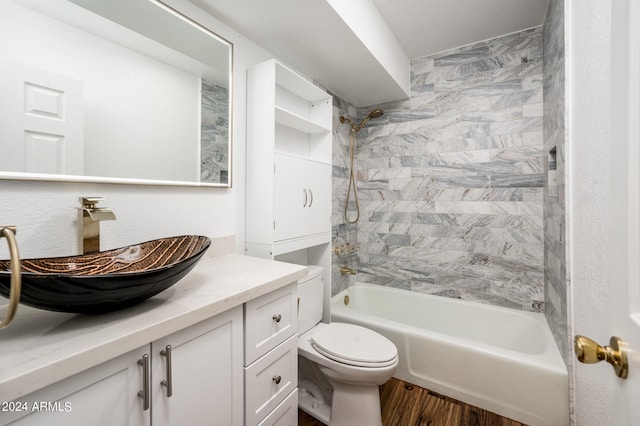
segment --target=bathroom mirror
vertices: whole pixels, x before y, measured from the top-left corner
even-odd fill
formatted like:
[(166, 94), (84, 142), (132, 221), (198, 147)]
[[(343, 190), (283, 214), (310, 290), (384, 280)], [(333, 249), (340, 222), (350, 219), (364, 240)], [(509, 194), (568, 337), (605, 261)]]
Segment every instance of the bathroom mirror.
[(0, 170), (0, 179), (19, 179), (230, 187), (231, 183), (231, 135), (232, 45), (204, 26), (181, 14), (170, 6), (172, 0), (3, 0), (0, 4)]

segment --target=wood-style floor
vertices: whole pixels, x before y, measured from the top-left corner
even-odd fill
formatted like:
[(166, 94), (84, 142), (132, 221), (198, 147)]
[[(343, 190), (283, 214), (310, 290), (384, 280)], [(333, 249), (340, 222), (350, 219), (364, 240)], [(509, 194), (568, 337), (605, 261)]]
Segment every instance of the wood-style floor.
[[(440, 395), (423, 388), (393, 378), (381, 387), (381, 406), (383, 426), (526, 426), (521, 423), (502, 417), (490, 412), (469, 405), (445, 396)], [(324, 424), (305, 413), (299, 410), (299, 426), (321, 426)], [(369, 426), (367, 425), (352, 425), (356, 426)]]

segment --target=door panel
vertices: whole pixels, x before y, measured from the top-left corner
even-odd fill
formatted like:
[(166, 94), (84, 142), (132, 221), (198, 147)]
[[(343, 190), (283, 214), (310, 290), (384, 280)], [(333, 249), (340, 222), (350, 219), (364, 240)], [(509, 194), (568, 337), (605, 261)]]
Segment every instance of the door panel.
[(3, 154), (0, 158), (0, 171), (82, 175), (84, 170), (83, 127), (84, 118), (83, 105), (83, 86), (81, 82), (45, 71), (2, 60), (0, 78), (0, 144)]
[[(235, 425), (242, 425), (242, 323), (241, 306), (233, 309), (152, 343), (153, 372), (152, 377), (152, 424), (157, 426), (168, 425), (204, 425), (208, 424)], [(170, 346), (170, 358), (167, 357), (167, 346)], [(171, 386), (171, 395), (169, 396), (169, 381)]]
[(308, 234), (316, 234), (331, 231), (331, 195), (332, 191), (331, 178), (331, 165), (309, 161), (308, 160), (307, 165), (308, 186), (310, 194), (309, 206), (307, 214), (308, 218), (307, 229)]
[(612, 87), (611, 106), (612, 128), (611, 169), (612, 173), (610, 190), (611, 200), (611, 280), (609, 284), (611, 301), (611, 334), (622, 338), (629, 362), (629, 372), (626, 381), (612, 376), (613, 385), (612, 424), (640, 424), (640, 359), (640, 279), (640, 88), (640, 29), (637, 24), (640, 20), (640, 2), (631, 0), (616, 0), (612, 5)]
[(142, 369), (137, 363), (149, 350), (149, 344), (145, 346), (89, 369), (17, 400), (23, 409), (0, 413), (0, 424), (9, 424), (15, 426), (73, 426), (96, 425), (150, 426), (150, 410), (144, 410), (142, 400), (137, 393), (143, 389)]
[(310, 197), (306, 183), (306, 161), (300, 158), (277, 154), (275, 154), (275, 185), (274, 216), (275, 220), (274, 241), (280, 241), (303, 236), (306, 232), (306, 212), (307, 206), (310, 201)]

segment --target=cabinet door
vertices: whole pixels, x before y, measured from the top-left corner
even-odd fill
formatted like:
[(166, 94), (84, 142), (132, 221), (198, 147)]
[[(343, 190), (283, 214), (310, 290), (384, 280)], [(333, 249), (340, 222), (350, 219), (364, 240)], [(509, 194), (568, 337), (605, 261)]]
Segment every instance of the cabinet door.
[(332, 192), (331, 179), (331, 165), (312, 161), (306, 161), (307, 179), (307, 184), (310, 195), (307, 211), (307, 234), (310, 235), (331, 231), (331, 205), (332, 201), (331, 196)]
[(150, 410), (143, 410), (143, 403), (138, 394), (143, 388), (143, 370), (137, 363), (145, 354), (149, 354), (149, 346), (147, 345), (139, 349), (123, 355), (61, 381), (13, 402), (11, 412), (0, 412), (0, 424), (7, 424), (25, 426), (49, 426), (126, 425), (131, 426), (150, 425)]
[[(207, 425), (211, 424), (230, 425), (243, 425), (243, 350), (242, 306), (229, 311), (221, 314), (152, 343), (153, 362), (152, 385), (153, 404), (152, 420), (154, 425)], [(171, 397), (168, 385), (171, 385)]]
[(275, 154), (274, 220), (275, 218), (274, 241), (281, 241), (306, 235), (306, 210), (311, 198), (306, 184), (306, 160), (285, 155)]

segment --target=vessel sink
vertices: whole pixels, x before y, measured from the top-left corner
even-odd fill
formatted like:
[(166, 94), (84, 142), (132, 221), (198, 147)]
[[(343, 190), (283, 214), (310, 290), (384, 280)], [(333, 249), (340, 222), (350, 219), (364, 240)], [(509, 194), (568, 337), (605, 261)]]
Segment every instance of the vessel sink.
[[(158, 239), (115, 249), (76, 256), (32, 259), (21, 259), (22, 283), (20, 303), (37, 308), (55, 311), (77, 313), (101, 313), (122, 309), (141, 302), (165, 290), (183, 278), (196, 264), (212, 243), (208, 237), (188, 235)], [(0, 260), (0, 293), (8, 298), (10, 286), (10, 260)]]

